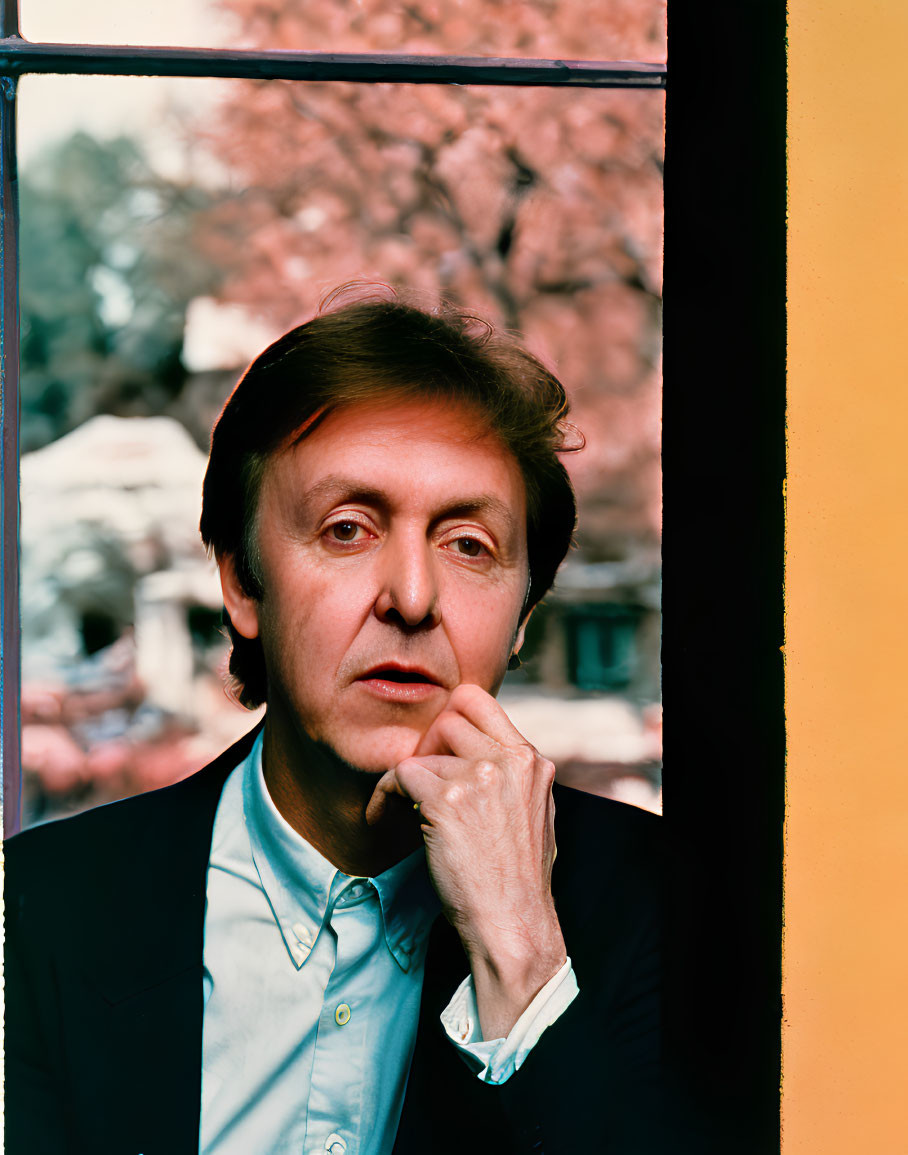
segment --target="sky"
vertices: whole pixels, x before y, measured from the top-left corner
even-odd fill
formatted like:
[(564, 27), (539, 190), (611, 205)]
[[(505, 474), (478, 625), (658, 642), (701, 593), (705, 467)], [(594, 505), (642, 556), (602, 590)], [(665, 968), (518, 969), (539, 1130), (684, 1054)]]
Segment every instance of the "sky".
[[(199, 79), (56, 76), (28, 76), (21, 81), (18, 118), (20, 159), (24, 166), (46, 145), (81, 129), (102, 137), (124, 132), (143, 136), (155, 161), (165, 169), (180, 171), (182, 152), (173, 125), (181, 113), (196, 112), (216, 95), (218, 83)], [(218, 47), (229, 40), (229, 26), (209, 0), (79, 0), (20, 0), (20, 20), (23, 37), (34, 42), (64, 42)]]

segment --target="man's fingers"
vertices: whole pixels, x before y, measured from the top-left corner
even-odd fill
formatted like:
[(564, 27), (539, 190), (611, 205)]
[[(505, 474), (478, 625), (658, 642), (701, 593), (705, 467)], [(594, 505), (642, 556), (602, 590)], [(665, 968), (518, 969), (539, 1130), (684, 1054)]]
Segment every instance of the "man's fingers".
[(452, 693), (445, 707), (421, 738), (414, 755), (421, 758), (425, 755), (449, 754), (468, 759), (498, 759), (502, 750), (518, 750), (535, 752), (532, 747), (514, 726), (498, 702), (478, 686), (462, 683)]
[(406, 798), (407, 795), (397, 778), (395, 770), (389, 770), (377, 782), (365, 812), (365, 819), (367, 824), (372, 825), (379, 821), (385, 811), (389, 797), (396, 794)]
[(378, 781), (366, 809), (365, 816), (366, 822), (371, 825), (379, 820), (390, 796), (397, 795), (403, 798), (422, 803), (429, 799), (434, 799), (437, 794), (439, 779), (427, 763), (446, 760), (426, 758), (418, 762), (414, 759), (407, 759), (398, 766), (386, 772)]
[(433, 722), (420, 740), (414, 755), (417, 759), (424, 756), (451, 755), (462, 758), (484, 758), (490, 755), (490, 745), (498, 743), (480, 730), (460, 712), (445, 708)]
[(445, 711), (459, 714), (472, 724), (477, 730), (493, 739), (504, 747), (527, 745), (526, 741), (510, 720), (504, 710), (494, 697), (478, 686), (466, 683), (462, 683), (453, 690), (445, 707)]

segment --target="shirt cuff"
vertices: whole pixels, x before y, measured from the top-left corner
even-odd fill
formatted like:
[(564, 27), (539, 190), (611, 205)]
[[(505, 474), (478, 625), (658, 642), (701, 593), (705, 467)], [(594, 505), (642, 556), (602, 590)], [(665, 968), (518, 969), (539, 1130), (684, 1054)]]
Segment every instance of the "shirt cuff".
[(471, 974), (464, 980), (441, 1015), (441, 1022), (448, 1037), (480, 1080), (492, 1084), (502, 1084), (519, 1069), (547, 1027), (553, 1024), (567, 1008), (580, 991), (569, 957), (558, 972), (540, 990), (512, 1028), (507, 1037), (491, 1040), (482, 1040), (473, 980)]

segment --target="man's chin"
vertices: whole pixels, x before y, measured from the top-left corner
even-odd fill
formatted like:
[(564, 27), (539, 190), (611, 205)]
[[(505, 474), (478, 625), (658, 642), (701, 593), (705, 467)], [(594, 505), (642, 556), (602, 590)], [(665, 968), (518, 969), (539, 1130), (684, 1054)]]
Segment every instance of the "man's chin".
[(421, 733), (395, 727), (390, 734), (384, 730), (375, 735), (364, 735), (358, 740), (346, 737), (331, 745), (334, 755), (355, 771), (376, 777), (380, 776), (414, 754), (421, 738)]

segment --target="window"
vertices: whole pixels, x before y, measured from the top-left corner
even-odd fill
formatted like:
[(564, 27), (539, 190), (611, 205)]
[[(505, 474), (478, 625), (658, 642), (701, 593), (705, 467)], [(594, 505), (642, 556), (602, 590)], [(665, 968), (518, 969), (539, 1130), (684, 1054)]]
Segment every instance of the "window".
[[(675, 4), (669, 8), (672, 82), (668, 89), (667, 242), (671, 305), (666, 317), (666, 659), (664, 669), (671, 756), (680, 771), (666, 805), (680, 845), (675, 882), (680, 893), (678, 996), (669, 1005), (695, 1007), (698, 1052), (690, 1066), (717, 1072), (716, 1101), (732, 1086), (728, 1109), (751, 1123), (735, 1132), (742, 1154), (771, 1151), (778, 1140), (778, 963), (783, 765), (781, 694), (781, 547), (784, 462), (784, 6), (777, 0), (763, 5)], [(2, 481), (2, 713), (5, 826), (15, 830), (19, 803), (18, 762), (17, 383), (15, 82), (26, 73), (102, 72), (112, 75), (269, 76), (348, 83), (536, 85), (558, 88), (664, 85), (664, 67), (582, 65), (572, 70), (554, 58), (520, 65), (436, 57), (395, 61), (367, 54), (355, 60), (249, 53), (30, 45), (20, 40), (14, 4), (2, 7), (0, 158), (3, 202)], [(679, 1012), (678, 1031), (692, 1027)]]
[[(195, 537), (194, 451), (200, 468), (211, 422), (238, 369), (266, 340), (240, 351), (231, 345), (248, 320), (246, 285), (277, 333), (317, 306), (318, 289), (370, 269), (431, 294), (442, 292), (523, 333), (531, 347), (551, 357), (582, 399), (603, 374), (613, 384), (611, 404), (620, 420), (630, 394), (643, 388), (650, 400), (637, 429), (624, 425), (620, 438), (648, 458), (648, 491), (639, 502), (637, 534), (651, 553), (659, 545), (653, 479), (658, 473), (659, 322), (663, 65), (513, 58), (515, 42), (559, 49), (659, 46), (659, 0), (644, 6), (651, 18), (626, 20), (538, 3), (522, 6), (512, 22), (459, 23), (457, 4), (425, 11), (442, 15), (429, 31), (416, 12), (383, 0), (338, 25), (334, 3), (307, 9), (307, 41), (342, 49), (397, 48), (396, 55), (321, 56), (287, 51), (303, 37), (291, 9), (277, 5), (266, 30), (252, 16), (241, 31), (246, 51), (10, 43), (5, 61), (10, 75), (28, 75), (19, 98), (27, 136), (20, 185), (24, 394), (19, 438), (31, 478), (32, 452), (77, 423), (82, 455), (61, 449), (58, 490), (46, 489), (39, 500), (58, 520), (33, 525), (36, 501), (23, 477), (23, 549), (28, 572), (21, 602), (26, 639), (31, 637), (37, 593), (47, 600), (45, 573), (31, 574), (37, 536), (45, 569), (60, 570), (75, 547), (85, 503), (80, 461), (135, 461), (129, 488), (131, 541), (114, 532), (107, 547), (120, 577), (104, 598), (123, 603), (107, 634), (78, 618), (59, 694), (84, 693), (106, 670), (102, 652), (119, 639), (116, 665), (147, 690), (117, 735), (183, 726), (224, 698), (199, 687), (206, 664), (213, 672), (218, 651), (200, 638), (217, 616), (216, 584), (205, 579), (198, 543), (186, 548), (158, 524), (145, 524), (149, 495), (185, 471), (186, 540)], [(213, 162), (230, 168), (233, 190), (217, 199), (205, 184), (166, 183), (131, 142), (77, 136), (55, 153), (36, 160), (39, 94), (49, 108), (85, 108), (115, 108), (176, 74), (187, 102), (210, 100), (217, 109)], [(629, 681), (627, 658), (602, 660), (608, 640), (574, 623), (556, 598), (550, 618), (559, 661), (532, 660), (513, 676), (515, 693), (553, 684), (620, 691)], [(199, 259), (179, 261), (189, 231), (202, 218), (206, 244), (247, 260), (216, 302)], [(77, 307), (41, 311), (63, 281), (94, 302), (80, 333), (60, 332), (59, 314), (72, 329)], [(178, 429), (138, 435), (120, 419), (151, 411), (178, 418), (197, 444), (183, 447)], [(116, 380), (116, 416), (83, 421), (109, 380)], [(581, 547), (612, 551), (620, 510)], [(69, 596), (76, 609), (90, 597), (94, 576), (86, 571)], [(658, 656), (648, 649), (650, 693), (658, 696)], [(15, 825), (15, 780), (8, 775), (8, 829)], [(438, 46), (471, 51), (469, 58), (424, 54)], [(77, 199), (92, 185), (101, 190), (89, 212)], [(23, 699), (25, 738), (32, 723), (30, 692)], [(278, 276), (268, 272), (275, 244), (283, 256)], [(135, 39), (143, 30), (124, 19), (120, 35)], [(626, 486), (629, 466), (619, 461), (612, 472)], [(79, 267), (86, 249), (96, 255), (87, 274)], [(505, 50), (510, 59), (486, 59), (476, 54)], [(238, 157), (235, 139), (257, 143)], [(170, 527), (185, 515), (174, 501)], [(7, 728), (10, 765), (16, 728)], [(241, 78), (275, 77), (269, 86)]]

